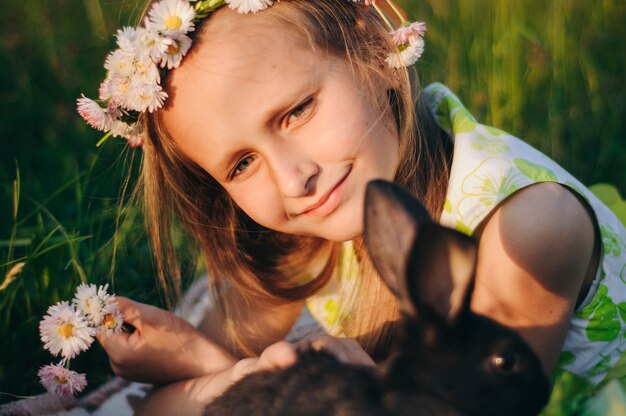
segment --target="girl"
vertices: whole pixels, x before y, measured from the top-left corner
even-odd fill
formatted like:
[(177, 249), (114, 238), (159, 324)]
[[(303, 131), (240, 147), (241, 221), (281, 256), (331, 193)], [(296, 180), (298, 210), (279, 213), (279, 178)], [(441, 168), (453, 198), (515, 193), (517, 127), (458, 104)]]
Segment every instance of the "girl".
[(545, 156), (504, 132), (478, 124), (449, 89), (437, 84), (421, 89), (413, 72), (401, 65), (414, 62), (421, 53), (423, 26), (416, 23), (390, 37), (384, 14), (368, 1), (332, 0), (229, 0), (163, 0), (149, 3), (142, 27), (117, 32), (119, 49), (110, 54), (105, 65), (110, 72), (99, 91), (105, 107), (81, 97), (78, 109), (93, 126), (129, 138), (131, 145), (144, 145), (142, 188), (148, 224), (162, 276), (177, 276), (169, 230), (173, 220), (182, 222), (204, 253), (217, 305), (206, 317), (199, 331), (165, 311), (125, 299), (119, 302), (126, 319), (137, 331), (99, 339), (109, 354), (114, 371), (125, 378), (166, 384), (152, 392), (141, 409), (146, 414), (195, 413), (237, 379), (252, 371), (290, 365), (295, 359), (295, 345), (282, 341), (305, 306), (329, 335), (308, 339), (313, 348), (327, 348), (344, 361), (370, 365), (384, 355), (396, 335), (394, 300), (373, 271), (361, 242), (364, 185), (373, 178), (392, 179), (414, 193), (440, 222), (475, 236), (479, 242), (479, 260), (473, 309), (517, 330), (537, 352), (546, 371), (553, 374), (557, 383), (564, 374), (571, 374), (592, 385), (601, 381), (622, 351), (624, 322), (617, 309), (626, 299), (626, 290), (620, 280), (626, 261), (626, 231), (616, 218), (580, 183)]

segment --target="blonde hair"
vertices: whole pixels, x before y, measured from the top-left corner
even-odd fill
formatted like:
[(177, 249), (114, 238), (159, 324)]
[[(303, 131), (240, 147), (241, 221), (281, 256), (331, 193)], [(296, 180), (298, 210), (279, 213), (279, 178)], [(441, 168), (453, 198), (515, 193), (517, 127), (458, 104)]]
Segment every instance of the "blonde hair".
[[(336, 262), (339, 245), (319, 238), (283, 234), (266, 228), (254, 222), (237, 206), (217, 181), (180, 151), (168, 136), (158, 112), (144, 118), (149, 139), (145, 144), (140, 187), (143, 198), (146, 221), (154, 251), (160, 281), (165, 286), (172, 282), (178, 287), (180, 273), (172, 240), (172, 225), (179, 221), (202, 249), (205, 259), (212, 289), (217, 295), (227, 289), (236, 290), (244, 296), (254, 296), (270, 305), (307, 298), (320, 289), (331, 276)], [(317, 53), (342, 57), (348, 61), (355, 76), (362, 81), (374, 105), (379, 107), (385, 121), (395, 123), (400, 141), (399, 160), (394, 180), (422, 200), (433, 215), (439, 213), (443, 205), (448, 175), (448, 158), (445, 146), (446, 140), (420, 99), (416, 77), (407, 70), (392, 71), (384, 65), (384, 59), (393, 48), (385, 24), (373, 8), (364, 8), (347, 0), (284, 0), (261, 12), (302, 36)], [(395, 332), (392, 322), (397, 319), (396, 302), (379, 278), (369, 262), (362, 241), (359, 237), (355, 242), (360, 268), (362, 294), (355, 304), (355, 319), (345, 331), (350, 336), (358, 339), (367, 351), (374, 355), (384, 352)], [(254, 353), (237, 335), (237, 327), (229, 327), (227, 344), (247, 355)], [(321, 255), (325, 256), (323, 269), (307, 283), (302, 284), (297, 280), (311, 267), (311, 259), (319, 259)], [(381, 77), (394, 77), (395, 88), (389, 90), (387, 100), (379, 102)], [(195, 37), (201, 37), (204, 27), (212, 21), (210, 16), (197, 27)], [(234, 315), (225, 302), (218, 302), (226, 317)]]

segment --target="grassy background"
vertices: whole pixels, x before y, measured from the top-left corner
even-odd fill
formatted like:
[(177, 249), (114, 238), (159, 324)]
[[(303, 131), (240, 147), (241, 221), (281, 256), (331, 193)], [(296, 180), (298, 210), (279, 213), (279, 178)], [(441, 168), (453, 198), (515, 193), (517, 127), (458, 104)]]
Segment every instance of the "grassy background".
[[(82, 92), (93, 97), (104, 75), (103, 60), (114, 43), (113, 33), (121, 26), (131, 23), (138, 10), (135, 0), (5, 0), (0, 5), (0, 286), (11, 269), (23, 261), (24, 269), (0, 291), (0, 403), (43, 391), (36, 378), (36, 368), (53, 360), (39, 342), (38, 323), (49, 305), (71, 297), (78, 282), (112, 283), (116, 293), (157, 304), (163, 304), (155, 284), (149, 251), (137, 209), (125, 210), (117, 235), (117, 253), (113, 252), (119, 196), (125, 179), (136, 172), (140, 153), (124, 152), (124, 143), (113, 139), (100, 149), (94, 147), (100, 135), (89, 128), (75, 112), (75, 100)], [(424, 83), (441, 80), (453, 89), (480, 120), (516, 134), (558, 161), (585, 183), (612, 182), (626, 196), (626, 125), (626, 92), (623, 70), (626, 65), (626, 3), (620, 0), (582, 1), (443, 0), (415, 1), (400, 1), (412, 16), (428, 22), (427, 49), (418, 66)], [(111, 376), (105, 354), (97, 347), (78, 357), (73, 369), (86, 372), (92, 387)]]

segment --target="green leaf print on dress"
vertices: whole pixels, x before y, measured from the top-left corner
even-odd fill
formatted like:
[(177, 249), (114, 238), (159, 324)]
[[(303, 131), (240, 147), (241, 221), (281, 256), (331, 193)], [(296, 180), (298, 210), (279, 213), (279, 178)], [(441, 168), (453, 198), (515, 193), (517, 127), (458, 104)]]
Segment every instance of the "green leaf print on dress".
[(484, 136), (480, 134), (476, 134), (476, 141), (472, 141), (471, 145), (474, 150), (481, 151), (485, 151), (490, 154), (500, 154), (506, 152), (511, 148), (505, 143), (505, 141), (499, 138), (493, 137)]
[(568, 351), (562, 351), (559, 356), (558, 359), (557, 366), (560, 367), (573, 363), (576, 359), (576, 357), (572, 352)]
[(441, 127), (447, 130), (452, 131), (456, 134), (471, 132), (475, 130), (478, 124), (474, 118), (463, 105), (462, 103), (451, 96), (445, 96), (438, 106), (436, 112), (438, 121)]
[(612, 368), (611, 361), (611, 355), (606, 355), (600, 354), (600, 359), (592, 368), (588, 370), (587, 375), (593, 377), (594, 375), (606, 373), (608, 371)]
[(618, 234), (608, 224), (600, 225), (600, 232), (602, 236), (603, 242), (605, 249), (607, 255), (620, 256), (622, 249), (626, 248), (626, 247)]
[(515, 169), (510, 161), (503, 158), (494, 157), (485, 159), (467, 176), (463, 179), (461, 189), (463, 196), (457, 205), (458, 221), (470, 228), (474, 228), (494, 206), (529, 182), (527, 178)]
[(586, 328), (586, 336), (591, 341), (613, 341), (620, 335), (621, 329), (620, 315), (618, 311), (618, 307), (613, 302), (610, 296), (608, 296), (608, 287), (601, 283), (596, 294), (592, 300), (591, 303), (575, 314), (582, 318), (590, 318)]
[(475, 131), (478, 125), (473, 117), (464, 107), (459, 105), (458, 110), (453, 113), (452, 116), (453, 132), (456, 134), (465, 133), (469, 133)]
[(515, 164), (520, 171), (529, 178), (537, 182), (550, 182), (557, 181), (556, 175), (549, 169), (543, 166), (534, 163), (522, 158), (515, 158), (514, 161)]

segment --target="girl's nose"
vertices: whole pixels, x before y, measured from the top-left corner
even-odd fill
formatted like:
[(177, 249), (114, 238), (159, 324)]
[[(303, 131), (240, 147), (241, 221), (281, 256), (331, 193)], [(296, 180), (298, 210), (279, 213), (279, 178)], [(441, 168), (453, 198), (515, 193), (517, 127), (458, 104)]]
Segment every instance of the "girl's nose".
[(305, 196), (313, 194), (319, 170), (319, 166), (311, 161), (302, 161), (293, 166), (293, 167), (281, 185), (279, 178), (279, 182), (284, 196), (293, 198)]
[(276, 152), (273, 159), (274, 174), (278, 185), (282, 194), (286, 197), (293, 198), (305, 196), (309, 195), (315, 191), (316, 182), (320, 171), (320, 166), (304, 155), (294, 154), (298, 152)]

